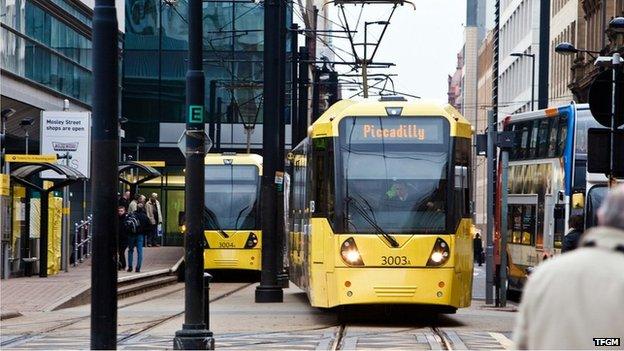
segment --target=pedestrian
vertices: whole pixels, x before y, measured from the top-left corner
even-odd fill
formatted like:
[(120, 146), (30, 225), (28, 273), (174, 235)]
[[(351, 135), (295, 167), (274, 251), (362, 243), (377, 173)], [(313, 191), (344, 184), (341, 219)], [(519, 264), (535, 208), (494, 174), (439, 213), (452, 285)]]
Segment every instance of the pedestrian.
[(571, 215), (568, 221), (569, 229), (563, 240), (561, 253), (563, 253), (571, 251), (577, 248), (581, 236), (583, 232), (584, 226), (584, 219), (582, 215)]
[(624, 184), (609, 192), (597, 213), (599, 227), (590, 228), (581, 238), (578, 249), (540, 264), (529, 277), (525, 286), (514, 332), (514, 349), (596, 349), (595, 338), (615, 338), (624, 339), (624, 275), (622, 270), (624, 266)]
[(118, 203), (119, 206), (124, 206), (126, 214), (128, 212), (128, 208), (130, 203), (131, 194), (130, 191), (124, 191), (123, 195), (119, 198)]
[(119, 230), (118, 241), (118, 270), (124, 270), (126, 267), (125, 251), (128, 245), (128, 232), (130, 228), (131, 224), (127, 223), (128, 215), (126, 209), (123, 205), (118, 205), (118, 218), (119, 222), (118, 226)]
[(129, 215), (136, 219), (136, 226), (128, 234), (128, 272), (132, 272), (133, 262), (133, 255), (135, 247), (137, 251), (137, 262), (135, 268), (135, 272), (140, 272), (143, 256), (143, 249), (144, 239), (146, 232), (149, 228), (149, 220), (145, 211), (145, 205), (141, 202), (137, 202), (137, 210)]
[(145, 203), (145, 196), (140, 194), (135, 194), (134, 198), (129, 204), (128, 209), (128, 213), (132, 213), (136, 211), (137, 209), (137, 205), (140, 203)]
[(483, 262), (483, 245), (481, 237), (479, 233), (476, 233), (476, 234), (473, 240), (473, 244), (474, 258), (478, 263), (479, 266), (482, 266)]
[(146, 204), (146, 210), (150, 223), (150, 228), (148, 232), (147, 241), (147, 246), (160, 246), (159, 243), (160, 240), (156, 240), (159, 236), (159, 230), (162, 226), (162, 214), (160, 204), (158, 200), (158, 196), (156, 193), (152, 193), (149, 199)]

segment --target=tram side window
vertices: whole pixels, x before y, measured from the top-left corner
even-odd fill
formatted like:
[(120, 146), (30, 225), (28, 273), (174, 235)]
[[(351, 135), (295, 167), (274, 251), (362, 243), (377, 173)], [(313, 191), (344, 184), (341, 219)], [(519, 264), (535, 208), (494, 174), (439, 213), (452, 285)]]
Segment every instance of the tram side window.
[(538, 136), (539, 122), (540, 121), (536, 120), (531, 122), (531, 135), (530, 139), (529, 152), (527, 156), (527, 158), (534, 158), (538, 155), (537, 152), (537, 144)]
[(313, 140), (313, 146), (312, 159), (314, 171), (314, 183), (313, 197), (315, 204), (315, 211), (313, 215), (322, 217), (327, 216), (332, 222), (335, 218), (332, 192), (334, 182), (333, 161), (333, 142), (332, 138), (317, 138)]

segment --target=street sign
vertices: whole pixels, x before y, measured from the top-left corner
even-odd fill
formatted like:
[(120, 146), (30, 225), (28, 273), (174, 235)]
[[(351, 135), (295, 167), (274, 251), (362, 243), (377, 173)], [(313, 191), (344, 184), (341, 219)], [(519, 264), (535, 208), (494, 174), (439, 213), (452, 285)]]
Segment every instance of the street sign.
[(587, 152), (588, 150), (587, 161), (587, 171), (590, 173), (611, 174), (610, 159), (612, 150), (616, 153), (614, 158), (613, 173), (613, 177), (624, 177), (624, 130), (616, 130), (614, 136), (614, 148), (611, 149), (611, 145), (610, 129), (602, 128), (589, 128), (588, 133)]
[(161, 168), (166, 166), (166, 165), (165, 161), (136, 161), (139, 163), (146, 166), (152, 167), (156, 167)]
[(55, 154), (36, 155), (16, 154), (5, 154), (5, 162), (10, 163), (55, 163), (57, 160), (57, 155)]
[[(90, 112), (47, 111), (42, 111), (41, 122), (41, 144), (40, 148), (41, 154), (57, 154), (70, 156), (68, 159), (59, 160), (58, 163), (71, 167), (77, 170), (89, 179), (90, 173), (91, 145), (91, 116)], [(61, 176), (52, 171), (46, 171), (42, 173), (42, 178), (60, 178)]]
[(188, 123), (197, 123), (199, 124), (204, 123), (204, 107), (201, 105), (189, 105)]
[[(613, 70), (607, 70), (600, 73), (593, 82), (590, 87), (588, 100), (592, 114), (597, 121), (602, 125), (609, 128), (611, 127), (612, 109), (612, 88), (613, 80), (612, 78)], [(624, 72), (619, 71), (616, 80), (617, 85), (616, 91), (615, 126), (616, 128), (624, 124)]]
[[(185, 130), (180, 137), (177, 144), (179, 149), (185, 157), (189, 154), (202, 154), (204, 155), (208, 153), (211, 148), (213, 144), (211, 139), (205, 130)], [(187, 134), (189, 137), (202, 138), (205, 140), (204, 146), (204, 150), (197, 150), (187, 149), (186, 140)]]

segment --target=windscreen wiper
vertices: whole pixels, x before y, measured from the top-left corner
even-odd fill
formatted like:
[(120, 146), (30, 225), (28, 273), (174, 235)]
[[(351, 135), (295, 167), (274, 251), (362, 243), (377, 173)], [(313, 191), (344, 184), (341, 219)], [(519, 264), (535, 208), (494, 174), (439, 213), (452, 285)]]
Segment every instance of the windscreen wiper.
[(249, 208), (251, 206), (249, 205), (246, 206), (242, 209), (241, 210), (238, 215), (235, 223), (235, 229), (238, 229), (238, 222), (243, 212)]
[(204, 207), (204, 214), (207, 214), (209, 219), (211, 220), (215, 228), (216, 228), (220, 235), (227, 239), (229, 236), (220, 226), (213, 212)]
[(351, 197), (347, 195), (346, 200), (347, 204), (352, 202), (354, 206), (353, 206), (356, 210), (362, 217), (366, 221), (389, 242), (392, 247), (399, 247), (400, 245), (396, 239), (391, 235), (384, 231), (377, 223), (374, 218), (369, 215), (362, 207), (356, 198)]

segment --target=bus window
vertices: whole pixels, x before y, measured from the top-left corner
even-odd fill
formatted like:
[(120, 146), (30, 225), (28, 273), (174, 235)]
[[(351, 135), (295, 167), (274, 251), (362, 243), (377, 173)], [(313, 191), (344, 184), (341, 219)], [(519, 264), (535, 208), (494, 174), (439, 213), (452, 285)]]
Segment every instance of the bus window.
[(546, 119), (539, 120), (538, 139), (537, 138), (538, 145), (538, 149), (536, 152), (536, 156), (539, 158), (544, 158), (548, 157), (548, 153), (550, 137), (550, 130), (552, 121), (551, 117)]
[(508, 205), (508, 242), (513, 244), (530, 245), (534, 245), (535, 233), (535, 217), (536, 213), (535, 209), (535, 205), (527, 205), (516, 204), (512, 205)]
[(560, 155), (557, 155), (557, 139), (558, 129), (560, 125), (558, 122), (559, 122), (559, 118), (557, 117), (552, 119), (552, 123), (550, 131), (549, 141), (548, 148), (548, 157), (556, 157)]
[(526, 158), (532, 159), (530, 158), (535, 158), (538, 156), (537, 151), (538, 129), (539, 129), (539, 120), (534, 120), (536, 121), (532, 121), (530, 141), (529, 149), (529, 153)]
[(558, 132), (558, 143), (557, 154), (559, 155), (563, 155), (565, 148), (567, 136), (567, 116), (563, 115), (564, 116), (560, 116)]
[(530, 126), (530, 122), (519, 123), (517, 129), (520, 136), (520, 142), (518, 145), (519, 149), (518, 154), (518, 159), (525, 159), (529, 157), (529, 148)]

